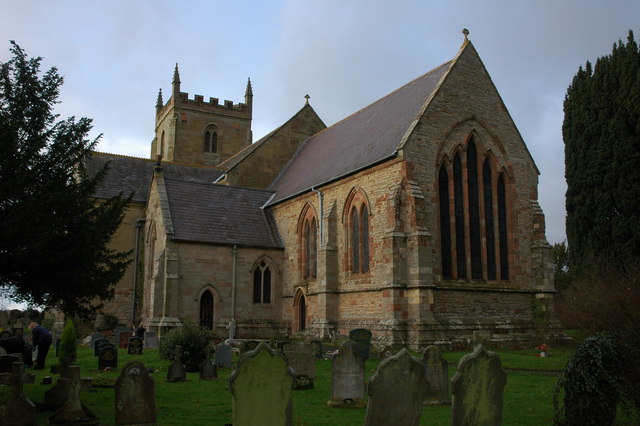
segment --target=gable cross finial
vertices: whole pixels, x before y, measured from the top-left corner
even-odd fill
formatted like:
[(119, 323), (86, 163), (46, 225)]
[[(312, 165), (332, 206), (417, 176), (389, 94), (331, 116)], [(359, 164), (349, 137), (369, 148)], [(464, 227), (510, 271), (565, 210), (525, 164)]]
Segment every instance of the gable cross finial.
[(304, 96), (306, 100), (305, 105), (308, 105), (309, 103), (310, 96), (307, 94)]
[(463, 28), (462, 33), (464, 34), (465, 40), (465, 41), (468, 40), (468, 36), (470, 32), (469, 31), (467, 28)]

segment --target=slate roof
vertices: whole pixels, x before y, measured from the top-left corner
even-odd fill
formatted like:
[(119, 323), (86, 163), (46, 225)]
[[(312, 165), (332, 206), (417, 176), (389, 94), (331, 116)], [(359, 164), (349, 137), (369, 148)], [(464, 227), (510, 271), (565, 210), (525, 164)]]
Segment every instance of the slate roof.
[(269, 191), (215, 184), (190, 182), (166, 178), (164, 180), (174, 234), (172, 239), (177, 240), (202, 243), (283, 249), (283, 245), (270, 212), (262, 208), (273, 194)]
[[(96, 198), (108, 199), (121, 192), (126, 196), (133, 192), (132, 201), (146, 203), (148, 198), (150, 183), (152, 178), (155, 160), (98, 152), (94, 152), (87, 162), (87, 170), (90, 175), (94, 175), (103, 167), (106, 162), (110, 161), (109, 168), (104, 179), (98, 186), (95, 193)], [(188, 181), (211, 183), (221, 175), (223, 171), (212, 168), (199, 166), (190, 166), (178, 164), (162, 163), (163, 170), (166, 177)]]
[(276, 195), (270, 205), (355, 172), (395, 156), (405, 139), (405, 135), (413, 129), (413, 125), (422, 113), (424, 106), (439, 86), (440, 80), (445, 76), (453, 61), (449, 61), (412, 81), (381, 99), (308, 139), (271, 186)]

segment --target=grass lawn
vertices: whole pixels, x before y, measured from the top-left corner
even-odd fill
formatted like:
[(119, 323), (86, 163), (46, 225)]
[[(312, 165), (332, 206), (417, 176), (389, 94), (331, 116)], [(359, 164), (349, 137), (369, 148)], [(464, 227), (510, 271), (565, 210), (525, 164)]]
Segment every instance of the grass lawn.
[[(122, 368), (129, 360), (139, 360), (160, 371), (152, 373), (155, 383), (157, 418), (161, 425), (223, 425), (231, 422), (231, 394), (226, 390), (231, 369), (219, 369), (219, 379), (201, 382), (196, 373), (188, 373), (187, 382), (169, 383), (165, 380), (169, 362), (159, 358), (157, 351), (145, 349), (142, 356), (128, 356), (125, 350), (119, 349), (118, 367)], [(572, 353), (573, 349), (555, 349), (550, 357), (540, 358), (535, 356), (536, 351), (532, 350), (498, 351), (503, 367), (507, 372), (507, 384), (505, 389), (503, 425), (549, 425), (553, 414), (552, 395), (559, 372), (564, 368)], [(349, 409), (329, 408), (326, 404), (330, 397), (331, 375), (331, 360), (317, 360), (316, 365), (316, 375), (315, 390), (294, 391), (294, 425), (363, 425), (365, 416), (365, 409)], [(114, 424), (114, 388), (94, 388), (89, 391), (81, 391), (81, 401), (95, 413), (101, 424), (107, 425)], [(97, 372), (97, 359), (89, 348), (78, 347), (78, 363), (83, 377), (102, 377), (114, 379), (119, 375), (117, 371)], [(24, 385), (26, 396), (36, 403), (43, 402), (44, 392), (52, 386), (40, 384), (43, 376), (50, 375), (48, 367), (58, 361), (50, 354), (45, 371), (36, 371), (36, 383)], [(420, 424), (439, 425), (451, 425), (451, 407), (424, 407)], [(468, 352), (448, 352), (443, 355), (449, 363), (449, 377), (454, 375), (458, 361)], [(367, 380), (377, 369), (380, 360), (367, 360), (365, 375)], [(46, 424), (51, 412), (38, 413), (38, 424)], [(5, 400), (9, 391), (9, 386), (0, 386), (0, 400)]]

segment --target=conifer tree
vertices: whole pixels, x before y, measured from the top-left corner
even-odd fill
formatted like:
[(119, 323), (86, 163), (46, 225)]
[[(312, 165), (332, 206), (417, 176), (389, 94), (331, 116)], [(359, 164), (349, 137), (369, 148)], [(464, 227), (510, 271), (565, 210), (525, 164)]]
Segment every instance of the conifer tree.
[(129, 198), (120, 195), (101, 203), (96, 203), (92, 196), (106, 169), (91, 177), (87, 173), (85, 162), (99, 140), (87, 139), (92, 120), (85, 118), (59, 120), (53, 112), (63, 80), (55, 67), (40, 73), (41, 58), (28, 58), (23, 49), (11, 41), (12, 59), (0, 64), (0, 289), (11, 292), (14, 301), (59, 308), (68, 315), (89, 316), (113, 295), (113, 287), (121, 278), (128, 264), (129, 254), (113, 251), (106, 246), (121, 221)]
[(626, 43), (619, 41), (614, 46), (611, 54), (598, 59), (594, 67), (589, 62), (579, 69), (568, 89), (564, 103), (563, 137), (565, 145), (565, 173), (568, 187), (566, 197), (567, 219), (566, 225), (572, 272), (579, 273), (606, 265), (622, 272), (640, 259), (640, 53), (632, 32), (630, 31)]

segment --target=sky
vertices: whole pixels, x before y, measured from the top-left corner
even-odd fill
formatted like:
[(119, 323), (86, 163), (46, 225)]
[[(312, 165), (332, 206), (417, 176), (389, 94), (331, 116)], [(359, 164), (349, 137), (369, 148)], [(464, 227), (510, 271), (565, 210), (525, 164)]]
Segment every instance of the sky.
[(547, 239), (552, 244), (565, 240), (565, 190), (563, 144), (561, 132), (564, 95), (579, 66), (610, 53), (614, 42), (626, 39), (629, 30), (640, 36), (640, 1), (608, 0), (482, 0), (393, 0), (259, 0), (232, 1), (98, 0), (68, 1), (23, 0), (2, 2), (0, 21), (0, 62), (10, 59), (9, 40), (14, 40), (31, 56), (43, 57), (42, 70), (55, 66), (65, 78), (57, 111), (63, 119), (70, 116), (93, 118), (93, 137), (102, 134), (97, 150), (148, 158), (154, 133), (155, 105), (159, 88), (168, 100), (175, 63), (179, 64), (182, 92), (243, 103), (247, 78), (251, 78), (254, 96), (253, 123), (254, 141), (284, 123), (303, 106), (306, 94), (310, 94), (310, 103), (328, 126), (338, 121), (455, 56), (464, 39), (461, 30), (468, 27), (471, 39), (540, 170), (539, 201), (546, 215)]

